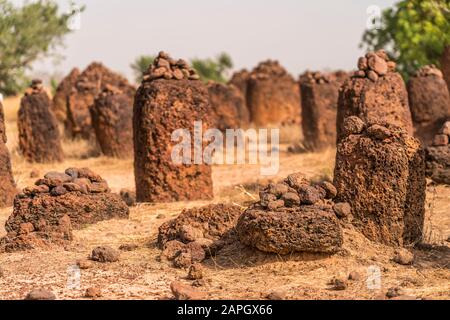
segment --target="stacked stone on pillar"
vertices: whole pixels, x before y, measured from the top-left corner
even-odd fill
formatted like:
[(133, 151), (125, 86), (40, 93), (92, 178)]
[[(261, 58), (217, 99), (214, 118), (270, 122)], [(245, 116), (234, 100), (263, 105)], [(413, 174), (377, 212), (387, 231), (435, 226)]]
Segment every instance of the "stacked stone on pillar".
[(51, 111), (51, 101), (44, 89), (40, 80), (33, 80), (32, 84), (27, 90), (24, 97), (22, 98), (18, 115), (19, 149), (26, 160), (30, 162), (43, 163), (61, 162), (64, 158), (57, 121), (54, 115)]
[(450, 45), (449, 45), (447, 46), (446, 46), (442, 55), (440, 63), (441, 67), (439, 68), (442, 70), (443, 74), (443, 76), (447, 84), (447, 87), (450, 94)]
[(415, 136), (421, 140), (424, 145), (431, 145), (435, 134), (450, 117), (450, 95), (445, 81), (443, 78), (442, 72), (433, 65), (423, 67), (409, 80), (408, 85), (409, 100), (415, 132)]
[[(191, 156), (196, 148), (194, 141), (194, 123), (202, 121), (203, 132), (209, 127), (211, 110), (207, 88), (200, 80), (195, 71), (183, 60), (175, 60), (165, 53), (161, 51), (144, 77), (135, 97), (133, 120), (136, 192), (137, 202), (167, 202), (189, 200), (211, 199), (213, 196), (211, 167), (203, 163), (201, 158), (196, 160)], [(172, 141), (172, 133), (182, 131), (188, 135), (182, 138), (190, 139), (184, 142), (190, 147), (190, 154), (176, 154), (180, 159), (173, 159), (172, 155), (175, 145), (180, 143)], [(182, 156), (189, 157), (188, 161), (180, 161)]]
[(404, 128), (412, 135), (413, 129), (411, 114), (409, 107), (407, 90), (404, 82), (400, 74), (395, 71), (396, 66), (395, 62), (389, 60), (388, 56), (384, 50), (380, 50), (376, 52), (371, 52), (360, 58), (358, 62), (358, 69), (352, 77), (343, 84), (339, 97), (337, 117), (337, 139), (339, 143), (343, 136), (343, 125), (344, 119), (350, 116), (357, 116), (366, 123), (372, 123), (381, 122)]

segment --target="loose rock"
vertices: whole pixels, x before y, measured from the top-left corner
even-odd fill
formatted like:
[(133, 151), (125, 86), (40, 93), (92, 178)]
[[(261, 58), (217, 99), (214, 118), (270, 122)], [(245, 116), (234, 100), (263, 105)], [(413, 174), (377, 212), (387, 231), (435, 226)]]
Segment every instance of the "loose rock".
[(207, 294), (203, 292), (197, 290), (190, 286), (180, 283), (182, 282), (175, 281), (171, 283), (170, 288), (176, 300), (204, 300), (207, 298)]
[(90, 258), (91, 260), (103, 263), (112, 262), (116, 262), (118, 261), (120, 256), (120, 252), (110, 247), (104, 246), (102, 247), (96, 247), (92, 252)]
[(397, 250), (393, 259), (393, 261), (399, 264), (404, 265), (410, 265), (412, 264), (414, 260), (414, 256), (411, 252), (407, 250), (402, 248), (402, 249)]
[(29, 292), (25, 298), (25, 300), (56, 300), (56, 296), (50, 291), (45, 289), (33, 289), (33, 290)]

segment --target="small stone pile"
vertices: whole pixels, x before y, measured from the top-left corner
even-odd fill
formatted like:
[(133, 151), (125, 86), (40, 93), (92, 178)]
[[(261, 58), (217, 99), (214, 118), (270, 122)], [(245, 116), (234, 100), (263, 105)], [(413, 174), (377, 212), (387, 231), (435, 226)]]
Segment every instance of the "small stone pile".
[(251, 119), (256, 126), (265, 127), (271, 125), (280, 125), (301, 124), (300, 91), (296, 82), (277, 61), (268, 60), (261, 63), (250, 73), (247, 90), (247, 104), (250, 111)]
[(443, 79), (442, 72), (433, 65), (419, 69), (415, 76), (411, 77), (408, 83), (408, 88), (409, 100), (415, 132), (415, 136), (419, 138), (425, 146), (431, 145), (434, 137), (434, 133), (438, 131), (446, 120), (450, 118), (450, 95), (445, 80)]
[(7, 236), (0, 240), (0, 251), (10, 251), (26, 250), (51, 244), (64, 244), (72, 239), (72, 229), (79, 229), (86, 225), (114, 218), (128, 218), (129, 210), (127, 206), (118, 195), (110, 192), (107, 182), (101, 177), (87, 168), (68, 168), (65, 173), (53, 172), (47, 173), (43, 178), (36, 181), (35, 185), (25, 188), (14, 200), (13, 214), (9, 217), (5, 225)]
[(93, 105), (90, 109), (92, 123), (98, 143), (104, 155), (117, 158), (132, 158), (134, 149), (133, 144), (133, 131), (132, 127), (133, 109), (133, 100), (119, 89), (110, 85), (105, 85), (104, 89), (97, 97)]
[(426, 148), (426, 172), (427, 176), (431, 178), (435, 183), (438, 183), (450, 185), (450, 146), (449, 142), (450, 136), (450, 121), (447, 121), (439, 131), (439, 134), (435, 136), (433, 142), (432, 146)]
[(161, 51), (158, 55), (153, 64), (150, 65), (149, 68), (143, 77), (143, 82), (152, 81), (158, 79), (172, 80), (170, 79), (178, 80), (186, 79), (189, 80), (199, 80), (200, 78), (194, 69), (190, 67), (188, 62), (182, 59), (177, 60), (173, 59), (165, 52)]
[(388, 124), (380, 122), (375, 124), (367, 123), (355, 116), (350, 116), (344, 120), (342, 131), (343, 137), (337, 147), (336, 162), (334, 173), (334, 184), (337, 189), (337, 200), (341, 202), (347, 202), (351, 204), (353, 217), (352, 223), (370, 240), (390, 245), (399, 246), (413, 244), (421, 241), (424, 223), (425, 203), (425, 190), (426, 186), (424, 153), (419, 141), (408, 134), (404, 129)]
[(25, 95), (21, 101), (20, 108), (18, 114), (19, 148), (22, 154), (27, 161), (41, 163), (61, 162), (64, 158), (57, 121), (54, 115), (51, 111), (51, 101), (44, 89), (41, 80), (33, 80), (30, 87), (26, 90)]
[(336, 117), (339, 94), (340, 87), (348, 77), (347, 73), (340, 71), (331, 73), (311, 72), (307, 72), (300, 77), (300, 87), (302, 103), (302, 128), (304, 136), (304, 145), (307, 150), (312, 151), (320, 151), (329, 147), (334, 147), (336, 143)]
[(360, 57), (358, 61), (358, 71), (355, 72), (354, 76), (363, 78), (365, 77), (369, 79), (375, 83), (380, 77), (384, 77), (386, 75), (390, 72), (395, 72), (396, 68), (396, 64), (394, 61), (390, 61), (389, 57), (386, 52), (382, 49), (375, 52), (371, 52), (367, 53), (364, 57)]
[(185, 268), (196, 262), (201, 262), (207, 257), (215, 254), (225, 245), (233, 240), (234, 228), (238, 219), (242, 212), (239, 206), (228, 204), (217, 204), (198, 208), (186, 209), (175, 219), (164, 223), (159, 229), (158, 244), (162, 250), (162, 257), (172, 261), (176, 267)]
[(235, 86), (211, 82), (208, 85), (208, 89), (212, 111), (213, 111), (212, 117), (213, 121), (212, 127), (225, 132), (228, 129), (236, 129), (248, 127), (250, 120), (250, 118), (248, 110), (246, 106), (245, 100), (240, 91)]
[(358, 71), (342, 85), (339, 95), (337, 118), (337, 141), (339, 142), (343, 137), (343, 123), (345, 118), (352, 116), (358, 117), (366, 123), (376, 123), (381, 122), (386, 123), (403, 128), (411, 135), (413, 134), (413, 128), (411, 114), (408, 101), (408, 95), (405, 84), (401, 75), (395, 71), (395, 63), (389, 60), (385, 52), (381, 50), (374, 53), (370, 52), (365, 57), (361, 57), (358, 62)]
[(3, 107), (0, 101), (0, 208), (7, 207), (11, 206), (13, 202), (14, 197), (17, 192), (16, 185), (13, 177), (9, 150), (6, 146), (7, 139), (5, 127), (5, 120)]
[(79, 76), (67, 100), (67, 117), (65, 123), (65, 127), (66, 135), (72, 138), (93, 139), (95, 135), (89, 110), (93, 105), (98, 94), (101, 93), (106, 86), (113, 86), (120, 90), (132, 100), (135, 93), (135, 88), (122, 76), (110, 70), (100, 63), (94, 62), (87, 67)]
[(80, 72), (78, 68), (74, 68), (60, 83), (57, 88), (55, 94), (53, 98), (52, 111), (60, 123), (65, 123), (67, 116), (67, 106), (68, 98), (72, 92), (79, 76), (80, 76)]
[[(194, 160), (182, 162), (172, 159), (173, 148), (179, 143), (172, 141), (172, 134), (177, 130), (183, 129), (188, 130), (191, 138), (190, 145), (192, 151), (196, 147), (194, 141), (194, 124), (198, 121), (202, 122), (204, 132), (212, 126), (211, 109), (208, 91), (204, 83), (193, 78), (189, 70), (189, 77), (165, 79), (149, 75), (142, 83), (136, 94), (134, 106), (133, 118), (136, 194), (137, 202), (165, 202), (191, 200), (211, 199), (213, 195), (211, 166), (204, 164), (195, 164)], [(162, 52), (149, 69), (157, 71), (162, 60), (168, 62), (170, 70), (185, 70), (186, 76), (189, 69), (172, 66), (170, 57)], [(183, 155), (181, 153), (176, 155), (181, 159)]]
[(271, 184), (260, 192), (260, 201), (253, 205), (243, 213), (239, 220), (236, 228), (240, 241), (245, 244), (265, 252), (280, 254), (288, 254), (296, 252), (322, 253), (331, 254), (339, 251), (343, 243), (343, 233), (337, 215), (344, 219), (349, 213), (349, 204), (334, 204), (332, 200), (336, 195), (336, 189), (329, 181), (318, 184), (312, 184), (299, 173), (288, 176), (283, 182), (276, 184)]

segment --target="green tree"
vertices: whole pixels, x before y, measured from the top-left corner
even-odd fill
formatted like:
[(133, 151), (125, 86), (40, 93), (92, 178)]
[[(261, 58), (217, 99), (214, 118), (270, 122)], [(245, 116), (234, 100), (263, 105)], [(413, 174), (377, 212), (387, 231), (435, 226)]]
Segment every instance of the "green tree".
[(407, 78), (423, 65), (430, 64), (439, 65), (440, 58), (444, 50), (445, 46), (450, 45), (450, 0), (405, 0), (397, 3), (393, 8), (389, 8), (383, 11), (381, 19), (381, 28), (377, 29), (370, 29), (365, 31), (361, 45), (369, 50), (385, 49), (392, 58), (396, 60), (400, 72)]
[(155, 56), (151, 55), (143, 55), (138, 57), (137, 57), (133, 63), (132, 62), (131, 67), (135, 75), (136, 82), (138, 83), (142, 82), (142, 79), (149, 67), (154, 61), (155, 60)]
[(220, 53), (216, 58), (200, 59), (196, 58), (191, 60), (192, 67), (196, 70), (200, 77), (204, 81), (212, 81), (219, 82), (223, 83), (227, 81), (227, 74), (229, 70), (233, 67), (233, 62), (230, 56), (226, 53)]
[(85, 8), (77, 9), (73, 3), (71, 5), (71, 12), (63, 14), (58, 11), (58, 6), (54, 1), (46, 0), (41, 0), (30, 2), (26, 2), (21, 6), (14, 6), (9, 0), (0, 0), (0, 92), (6, 95), (11, 95), (16, 94), (22, 90), (28, 81), (25, 74), (26, 71), (31, 68), (32, 63), (38, 59), (49, 55), (54, 48), (62, 44), (63, 37), (71, 31), (68, 26), (69, 20)]

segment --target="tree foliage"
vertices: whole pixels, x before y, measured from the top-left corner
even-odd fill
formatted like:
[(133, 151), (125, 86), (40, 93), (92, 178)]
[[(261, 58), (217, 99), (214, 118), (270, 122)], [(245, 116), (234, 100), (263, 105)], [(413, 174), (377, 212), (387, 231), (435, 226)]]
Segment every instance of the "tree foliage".
[(439, 61), (445, 47), (450, 44), (450, 0), (404, 0), (397, 3), (393, 8), (389, 8), (383, 11), (381, 19), (381, 28), (377, 29), (370, 29), (365, 31), (361, 45), (369, 50), (385, 49), (392, 58), (396, 60), (399, 69), (406, 78), (413, 73), (420, 67), (427, 64), (432, 64), (439, 65)]
[(26, 2), (21, 6), (14, 6), (9, 0), (0, 0), (0, 92), (6, 95), (10, 95), (18, 93), (26, 84), (27, 80), (25, 74), (26, 70), (31, 68), (32, 63), (38, 59), (51, 53), (52, 49), (61, 44), (64, 36), (71, 31), (68, 26), (70, 19), (78, 12), (72, 3), (72, 10), (68, 13), (60, 13), (56, 2), (48, 0), (41, 0), (30, 2)]
[(227, 73), (233, 66), (233, 62), (230, 56), (226, 53), (220, 53), (216, 58), (200, 59), (196, 58), (191, 60), (192, 67), (196, 70), (202, 80), (206, 82), (211, 81), (219, 82), (223, 83), (227, 81)]

